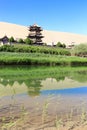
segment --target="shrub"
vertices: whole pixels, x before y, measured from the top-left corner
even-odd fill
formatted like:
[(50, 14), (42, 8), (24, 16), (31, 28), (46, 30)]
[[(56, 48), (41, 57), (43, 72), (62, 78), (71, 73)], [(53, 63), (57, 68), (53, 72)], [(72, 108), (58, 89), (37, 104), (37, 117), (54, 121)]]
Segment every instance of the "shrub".
[(28, 38), (27, 37), (24, 41), (25, 43), (31, 45), (33, 43), (32, 40), (31, 40)]
[(6, 45), (4, 45), (0, 47), (0, 51), (13, 52), (14, 52), (14, 46)]
[(55, 45), (58, 47), (66, 48), (66, 46), (63, 42), (63, 44), (60, 42), (59, 42)]
[(6, 51), (10, 52), (8, 51), (13, 52), (25, 52), (38, 53), (50, 54), (57, 55), (71, 55), (70, 51), (66, 49), (62, 48), (51, 47), (43, 46), (28, 45), (23, 44), (14, 44), (13, 46), (11, 45), (12, 46), (8, 45), (10, 46), (6, 45), (0, 47), (0, 51)]
[(55, 45), (58, 47), (62, 47), (62, 43), (60, 42), (59, 42)]
[(74, 46), (71, 51), (72, 55), (81, 56), (87, 56), (87, 44), (80, 44), (75, 46)]
[(18, 41), (18, 43), (24, 43), (23, 39), (21, 37)]

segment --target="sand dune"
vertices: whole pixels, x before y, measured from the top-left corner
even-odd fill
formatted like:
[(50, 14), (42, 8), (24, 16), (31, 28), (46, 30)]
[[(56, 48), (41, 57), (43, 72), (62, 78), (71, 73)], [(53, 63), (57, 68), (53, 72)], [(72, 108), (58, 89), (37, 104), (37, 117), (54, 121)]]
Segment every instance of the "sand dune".
[[(53, 31), (43, 30), (42, 34), (44, 35), (43, 42), (48, 43), (46, 44), (50, 44), (54, 43), (55, 44), (59, 41), (66, 44), (66, 45), (70, 45), (70, 44), (74, 43), (74, 44), (87, 43), (87, 37), (86, 35), (72, 34), (74, 33), (61, 32)], [(7, 35), (9, 37), (13, 36), (15, 39), (20, 38), (21, 38), (25, 39), (29, 33), (28, 28), (29, 27), (14, 24), (10, 23), (2, 22), (0, 22), (0, 38), (1, 38), (5, 35)]]
[(26, 38), (26, 36), (27, 36), (29, 32), (28, 33), (28, 28), (27, 27), (14, 24), (2, 22), (0, 22), (0, 38), (4, 36), (5, 35), (7, 35), (9, 37), (13, 36), (15, 38)]

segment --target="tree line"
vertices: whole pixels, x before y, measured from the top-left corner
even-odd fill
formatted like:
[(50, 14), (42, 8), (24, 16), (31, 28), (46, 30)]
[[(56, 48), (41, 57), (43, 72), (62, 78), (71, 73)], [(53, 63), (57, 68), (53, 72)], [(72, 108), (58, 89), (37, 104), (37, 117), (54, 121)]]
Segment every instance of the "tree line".
[[(33, 45), (33, 41), (29, 38), (23, 39), (21, 38), (17, 40), (15, 40), (13, 36), (9, 38), (9, 42), (12, 43), (16, 42), (19, 43), (24, 43), (29, 45)], [(54, 46), (62, 48), (66, 48), (66, 45), (64, 43), (58, 42), (56, 42), (58, 43)], [(43, 45), (47, 45), (45, 42)]]

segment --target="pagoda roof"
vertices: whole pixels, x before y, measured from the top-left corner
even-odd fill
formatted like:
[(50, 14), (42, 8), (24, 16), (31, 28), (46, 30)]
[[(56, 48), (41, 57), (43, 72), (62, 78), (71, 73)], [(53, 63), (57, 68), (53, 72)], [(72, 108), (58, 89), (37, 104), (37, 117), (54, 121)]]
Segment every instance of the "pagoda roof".
[(7, 39), (8, 40), (9, 39), (6, 35), (1, 38), (0, 39), (0, 40)]
[(29, 28), (42, 28), (37, 24), (32, 24), (34, 25), (30, 25)]

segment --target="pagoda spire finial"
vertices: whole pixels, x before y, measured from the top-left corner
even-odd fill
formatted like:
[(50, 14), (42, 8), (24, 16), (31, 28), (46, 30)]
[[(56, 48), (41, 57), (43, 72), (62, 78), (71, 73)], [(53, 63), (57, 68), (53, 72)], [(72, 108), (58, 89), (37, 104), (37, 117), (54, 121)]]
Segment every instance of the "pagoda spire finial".
[(37, 26), (37, 27), (39, 26), (35, 23), (34, 22), (33, 26)]

